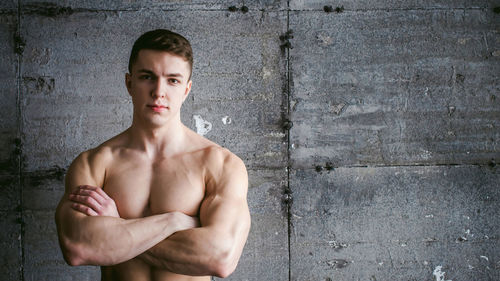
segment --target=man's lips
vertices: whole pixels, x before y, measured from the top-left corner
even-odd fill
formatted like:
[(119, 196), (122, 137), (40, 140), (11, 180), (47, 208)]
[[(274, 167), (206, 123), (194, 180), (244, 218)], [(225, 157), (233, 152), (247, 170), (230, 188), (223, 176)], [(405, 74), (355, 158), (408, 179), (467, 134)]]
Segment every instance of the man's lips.
[(169, 107), (162, 105), (149, 105), (147, 106), (153, 110), (153, 111), (157, 112), (161, 112), (167, 109)]

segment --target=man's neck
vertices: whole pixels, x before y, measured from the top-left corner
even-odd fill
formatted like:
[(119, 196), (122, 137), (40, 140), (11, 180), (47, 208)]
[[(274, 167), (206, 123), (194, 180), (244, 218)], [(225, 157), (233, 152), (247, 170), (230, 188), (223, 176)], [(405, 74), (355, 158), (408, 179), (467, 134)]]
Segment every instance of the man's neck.
[(183, 150), (185, 142), (185, 127), (181, 122), (176, 120), (178, 122), (171, 122), (160, 127), (154, 127), (154, 128), (143, 126), (134, 122), (128, 130), (129, 142), (131, 148), (142, 150), (153, 160), (164, 157), (168, 157), (177, 154)]

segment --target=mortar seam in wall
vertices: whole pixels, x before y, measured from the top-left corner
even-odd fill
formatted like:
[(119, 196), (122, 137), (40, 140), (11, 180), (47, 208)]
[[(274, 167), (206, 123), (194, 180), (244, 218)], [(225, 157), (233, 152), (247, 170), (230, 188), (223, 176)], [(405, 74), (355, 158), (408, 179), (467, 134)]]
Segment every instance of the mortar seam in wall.
[[(17, 183), (19, 184), (19, 207), (20, 229), (20, 252), (21, 262), (19, 270), (19, 274), (20, 280), (24, 281), (24, 268), (25, 260), (24, 233), (25, 229), (24, 226), (23, 203), (23, 179), (22, 175), (23, 171), (22, 162), (22, 134), (23, 130), (22, 121), (21, 98), (21, 74), (22, 54), (17, 53), (17, 82), (16, 97), (17, 119), (17, 129), (18, 137), (21, 141), (20, 142), (20, 152), (18, 155), (18, 179)], [(17, 0), (17, 26), (16, 31), (18, 38), (21, 38), (21, 0)], [(13, 43), (17, 44), (16, 42)]]
[[(64, 8), (71, 8), (71, 14), (80, 13), (98, 13), (102, 12), (106, 13), (121, 12), (130, 12), (153, 11), (171, 12), (182, 11), (186, 11), (207, 12), (227, 12), (228, 10), (227, 8), (213, 9), (196, 9), (182, 8), (178, 9), (172, 8), (147, 8), (145, 7), (133, 9), (103, 9), (81, 8), (72, 8), (70, 5)], [(290, 11), (287, 9), (283, 9), (279, 8), (277, 9), (269, 8), (271, 9), (260, 8), (252, 9), (248, 11), (273, 12), (277, 12)], [(35, 11), (26, 11), (21, 8), (19, 12), (23, 15), (30, 14), (39, 14)], [(303, 10), (306, 11), (313, 11), (311, 10)]]
[[(292, 228), (291, 223), (291, 205), (293, 201), (287, 198), (287, 228), (288, 258), (288, 280), (291, 281), (291, 265), (292, 261), (291, 252), (291, 232)], [(286, 110), (287, 110), (286, 114), (288, 122), (291, 122), (290, 97), (291, 92), (290, 87), (290, 48), (286, 48), (286, 77), (287, 81), (286, 92)], [(290, 194), (286, 194), (286, 196), (291, 197), (290, 183), (290, 179), (291, 159), (290, 155), (291, 151), (290, 143), (290, 132), (291, 128), (289, 125), (287, 128), (287, 190)], [(286, 22), (286, 29), (288, 33), (290, 30), (290, 1), (287, 1)]]
[[(391, 8), (383, 8), (361, 9), (348, 9), (344, 8), (343, 12), (362, 12), (381, 11), (385, 11), (389, 12), (396, 11), (453, 11), (476, 10), (487, 10), (492, 8), (490, 7), (457, 7), (455, 8), (401, 8), (397, 9)], [(323, 9), (291, 9), (287, 11), (296, 12), (321, 12), (325, 13)]]
[[(175, 11), (187, 11), (210, 12), (214, 12), (229, 11), (225, 8), (215, 9), (207, 9), (199, 8), (201, 9), (178, 8), (154, 8), (140, 7), (142, 8), (130, 9), (103, 9), (81, 8), (72, 8), (72, 13), (99, 12), (131, 12), (148, 11), (152, 10), (168, 12)], [(492, 8), (490, 7), (466, 7), (444, 8), (403, 8), (397, 9), (391, 8), (354, 9), (344, 9), (343, 12), (360, 12), (381, 11), (385, 11), (389, 12), (394, 11), (452, 11), (475, 10), (487, 10)], [(324, 9), (291, 9), (288, 7), (283, 9), (281, 8), (258, 8), (253, 10), (258, 11), (281, 12), (286, 11), (287, 13), (292, 12), (324, 12)], [(20, 9), (20, 14), (36, 14), (36, 12), (27, 12)], [(72, 6), (67, 6), (70, 8)], [(9, 9), (4, 9), (7, 11)]]
[[(478, 167), (491, 166), (491, 162), (489, 163), (470, 163), (468, 164), (458, 163), (426, 164), (398, 164), (392, 165), (388, 164), (372, 165), (354, 165), (336, 166), (332, 166), (331, 169), (346, 168), (379, 168), (402, 167), (448, 167)], [(297, 167), (294, 169), (307, 170), (313, 170), (317, 168), (313, 167)], [(496, 161), (494, 161), (493, 167), (496, 166)], [(322, 168), (324, 166), (318, 166)]]

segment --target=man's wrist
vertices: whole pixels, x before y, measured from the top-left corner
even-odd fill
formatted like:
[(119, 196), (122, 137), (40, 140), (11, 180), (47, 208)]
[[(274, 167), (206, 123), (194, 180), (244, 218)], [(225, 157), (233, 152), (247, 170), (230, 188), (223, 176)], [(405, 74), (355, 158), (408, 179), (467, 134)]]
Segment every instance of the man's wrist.
[(165, 221), (166, 219), (165, 230), (168, 234), (167, 237), (176, 232), (197, 227), (199, 226), (199, 224), (197, 220), (197, 218), (189, 216), (180, 212), (170, 212), (165, 214), (166, 216)]
[(182, 222), (180, 219), (180, 213), (178, 212), (169, 212), (171, 213), (167, 213), (167, 224), (166, 231), (168, 232), (172, 232), (167, 236), (169, 236), (174, 233), (183, 229)]

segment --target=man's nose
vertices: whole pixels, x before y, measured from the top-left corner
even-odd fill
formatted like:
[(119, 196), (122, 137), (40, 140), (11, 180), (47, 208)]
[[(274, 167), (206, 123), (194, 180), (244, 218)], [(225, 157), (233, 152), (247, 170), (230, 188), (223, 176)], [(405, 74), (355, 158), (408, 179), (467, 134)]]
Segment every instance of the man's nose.
[(166, 83), (165, 79), (159, 78), (156, 81), (156, 82), (152, 91), (152, 97), (155, 99), (160, 98), (164, 98), (166, 95)]

